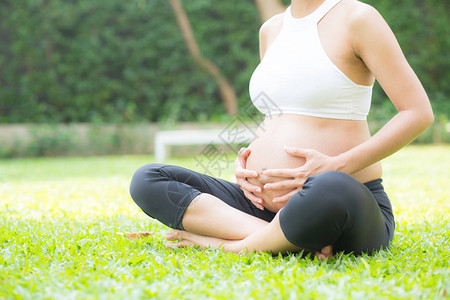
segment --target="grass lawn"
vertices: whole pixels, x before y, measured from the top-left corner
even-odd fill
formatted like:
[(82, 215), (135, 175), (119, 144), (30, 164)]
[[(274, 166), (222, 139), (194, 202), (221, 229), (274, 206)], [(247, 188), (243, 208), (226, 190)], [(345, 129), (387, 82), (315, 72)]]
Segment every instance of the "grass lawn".
[[(450, 146), (410, 146), (384, 161), (384, 185), (391, 199), (396, 217), (396, 234), (391, 248), (371, 256), (340, 255), (322, 263), (295, 255), (273, 257), (267, 253), (232, 254), (214, 250), (179, 249), (167, 251), (164, 247), (164, 234), (169, 228), (149, 218), (134, 204), (128, 193), (128, 185), (133, 171), (141, 165), (153, 161), (153, 157), (141, 156), (0, 160), (0, 299), (81, 299), (150, 298), (169, 299), (173, 298), (200, 299), (205, 298), (228, 299), (284, 299), (333, 298), (339, 299), (396, 298), (432, 299), (449, 298), (450, 294), (450, 202)], [(118, 233), (151, 230), (155, 235), (130, 241)], [(196, 169), (194, 158), (186, 159), (171, 159), (170, 163)], [(231, 180), (233, 172), (230, 165), (229, 171), (222, 177)]]

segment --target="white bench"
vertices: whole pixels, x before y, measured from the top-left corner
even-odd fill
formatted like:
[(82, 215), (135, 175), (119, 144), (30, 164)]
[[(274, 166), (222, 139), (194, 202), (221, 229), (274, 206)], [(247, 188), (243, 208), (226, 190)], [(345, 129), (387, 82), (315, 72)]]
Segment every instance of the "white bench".
[(155, 160), (158, 162), (162, 162), (167, 158), (166, 149), (166, 145), (198, 145), (214, 143), (215, 144), (226, 144), (246, 142), (250, 142), (255, 137), (254, 130), (244, 128), (242, 132), (239, 133), (239, 139), (231, 140), (224, 137), (227, 133), (224, 129), (216, 130), (186, 130), (164, 131), (160, 131), (156, 133), (154, 146), (155, 152)]

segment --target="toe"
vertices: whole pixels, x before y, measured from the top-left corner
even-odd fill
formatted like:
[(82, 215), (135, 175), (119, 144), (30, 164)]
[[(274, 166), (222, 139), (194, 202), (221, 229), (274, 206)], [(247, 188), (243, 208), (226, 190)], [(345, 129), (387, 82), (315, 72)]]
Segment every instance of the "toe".
[(177, 248), (179, 247), (179, 243), (168, 242), (170, 243), (165, 243), (166, 250), (167, 249), (172, 249)]
[(166, 240), (171, 241), (177, 240), (181, 238), (181, 232), (178, 230), (172, 230), (170, 231), (165, 234), (165, 238)]
[(332, 245), (329, 245), (327, 246), (323, 248), (322, 247), (321, 253), (325, 255), (325, 256), (329, 258), (333, 256), (333, 249)]
[(319, 261), (319, 262), (325, 260), (326, 258), (327, 257), (323, 254), (319, 252), (316, 252), (315, 254), (317, 258)]
[(190, 247), (194, 246), (194, 244), (186, 240), (181, 240), (181, 241), (174, 243), (170, 242), (165, 244), (166, 249), (180, 248), (183, 247)]

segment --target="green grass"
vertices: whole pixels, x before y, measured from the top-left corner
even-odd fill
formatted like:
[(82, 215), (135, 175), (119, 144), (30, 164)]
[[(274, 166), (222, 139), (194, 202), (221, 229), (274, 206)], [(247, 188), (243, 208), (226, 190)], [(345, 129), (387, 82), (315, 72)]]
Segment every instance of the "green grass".
[[(206, 298), (229, 299), (275, 298), (294, 299), (321, 298), (375, 298), (448, 298), (450, 293), (450, 227), (449, 223), (450, 209), (450, 146), (410, 146), (384, 161), (384, 184), (393, 204), (397, 226), (396, 234), (391, 248), (371, 256), (356, 257), (352, 255), (339, 256), (322, 263), (295, 255), (273, 257), (266, 253), (236, 255), (215, 250), (199, 251), (195, 249), (165, 250), (163, 237), (168, 228), (145, 216), (128, 196), (128, 186), (131, 175), (138, 166), (153, 161), (152, 157), (141, 156), (2, 160), (0, 164), (0, 298), (13, 299), (56, 299), (175, 298), (198, 299)], [(153, 236), (136, 240), (125, 239), (119, 232), (154, 231)], [(193, 158), (172, 160), (170, 163), (196, 168)], [(223, 178), (232, 179), (231, 164), (230, 169)]]

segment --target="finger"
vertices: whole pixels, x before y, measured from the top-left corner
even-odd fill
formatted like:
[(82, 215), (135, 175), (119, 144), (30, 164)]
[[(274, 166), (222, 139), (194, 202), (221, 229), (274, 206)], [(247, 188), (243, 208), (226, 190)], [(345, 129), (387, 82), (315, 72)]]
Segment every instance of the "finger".
[(264, 206), (263, 206), (260, 204), (254, 204), (257, 208), (263, 211), (264, 210)]
[(258, 209), (263, 210), (264, 210), (264, 206), (262, 205), (263, 201), (262, 199), (256, 196), (252, 193), (250, 192), (244, 191), (244, 195), (251, 201), (253, 205), (257, 207)]
[(273, 183), (268, 183), (264, 184), (263, 188), (269, 190), (285, 189), (292, 188), (292, 189), (299, 188), (300, 185), (301, 187), (301, 184), (299, 184), (298, 180), (294, 179), (292, 180), (285, 180)]
[(238, 155), (240, 155), (249, 148), (243, 147), (241, 147), (238, 152)]
[(247, 191), (244, 191), (244, 195), (253, 203), (256, 204), (254, 203), (262, 204), (263, 200), (260, 198), (256, 196), (252, 193)]
[(245, 150), (239, 153), (237, 158), (235, 162), (235, 169), (245, 169), (246, 167), (246, 163), (247, 159), (250, 154), (250, 149), (246, 148)]
[(270, 169), (263, 171), (263, 173), (262, 174), (266, 176), (281, 177), (295, 177), (296, 173), (296, 170), (294, 169)]
[(252, 202), (252, 204), (256, 207), (261, 210), (264, 210), (264, 206), (263, 205), (258, 203)]
[(247, 178), (251, 177), (252, 178), (258, 177), (258, 172), (255, 171), (242, 168), (235, 170), (235, 175), (236, 177)]
[(243, 159), (243, 154), (246, 148), (241, 148), (238, 152), (237, 156), (235, 160), (235, 166), (243, 166), (245, 161), (245, 159)]
[(245, 148), (245, 149), (242, 153), (242, 157), (246, 159), (248, 159), (246, 158), (250, 155), (251, 151), (249, 148)]
[(279, 203), (288, 202), (289, 199), (299, 191), (299, 189), (296, 189), (290, 192), (285, 195), (278, 197), (274, 198), (273, 201), (275, 203)]
[(238, 156), (235, 161), (235, 168), (236, 170), (241, 169), (245, 169), (245, 166), (244, 161), (241, 156)]
[(237, 183), (242, 190), (245, 191), (254, 193), (258, 193), (262, 192), (262, 188), (260, 186), (254, 185), (250, 183), (246, 180), (239, 179), (238, 181), (237, 179)]
[(285, 150), (289, 155), (297, 157), (301, 157), (306, 158), (311, 152), (311, 150), (310, 149), (306, 149), (294, 147), (290, 147), (286, 146), (284, 148)]
[(244, 158), (248, 157), (249, 153), (250, 155), (250, 150), (251, 149), (247, 148), (244, 147), (240, 149), (238, 153), (238, 157)]

